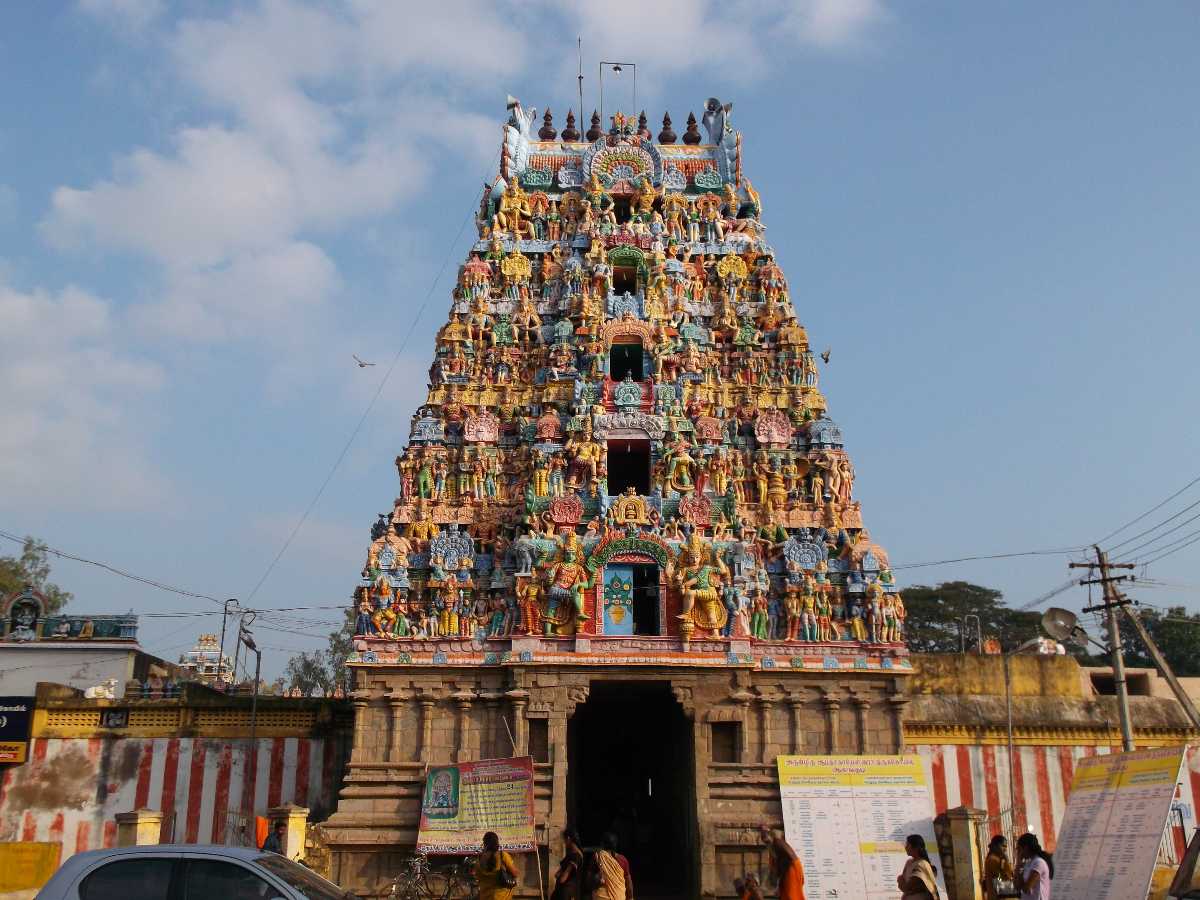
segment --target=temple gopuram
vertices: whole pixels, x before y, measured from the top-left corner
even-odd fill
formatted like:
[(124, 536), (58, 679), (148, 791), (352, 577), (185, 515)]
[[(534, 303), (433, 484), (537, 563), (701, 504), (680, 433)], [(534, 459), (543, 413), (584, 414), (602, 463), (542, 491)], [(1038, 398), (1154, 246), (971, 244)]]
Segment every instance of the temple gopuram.
[[(325, 827), (339, 884), (365, 894), (394, 875), (417, 836), (424, 769), (447, 762), (529, 755), (534, 758), (541, 865), (560, 857), (562, 827), (574, 825), (588, 845), (613, 831), (633, 865), (639, 896), (729, 897), (734, 876), (762, 867), (757, 826), (780, 825), (777, 754), (892, 753), (903, 750), (904, 679), (912, 673), (903, 643), (905, 612), (883, 549), (872, 541), (853, 491), (854, 470), (820, 389), (818, 361), (765, 231), (763, 204), (744, 170), (743, 138), (731, 125), (732, 106), (710, 98), (677, 136), (667, 115), (656, 137), (641, 117), (593, 115), (586, 134), (512, 101), (502, 135), (499, 173), (480, 199), (477, 241), (461, 265), (446, 321), (437, 334), (426, 400), (414, 413), (408, 442), (396, 460), (400, 495), (375, 524), (356, 601), (354, 749), (337, 811)], [(536, 896), (535, 856), (526, 854), (522, 895)]]

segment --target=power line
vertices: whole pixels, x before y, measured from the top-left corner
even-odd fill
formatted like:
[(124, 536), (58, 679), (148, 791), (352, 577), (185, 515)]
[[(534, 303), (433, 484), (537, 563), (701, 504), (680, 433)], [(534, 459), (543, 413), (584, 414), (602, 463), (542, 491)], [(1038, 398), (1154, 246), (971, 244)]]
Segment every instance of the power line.
[(969, 556), (957, 558), (891, 566), (891, 571), (935, 566), (962, 562), (1011, 558), (1046, 555), (1068, 555), (1075, 554), (1081, 551), (1082, 547), (1065, 548), (984, 555)]
[[(36, 541), (39, 545), (52, 555), (100, 568), (116, 575), (165, 591), (192, 598), (208, 600), (218, 604), (223, 602), (209, 595), (188, 591), (150, 578), (125, 571), (105, 563), (89, 559), (48, 546), (44, 542)], [(26, 539), (0, 529), (0, 537), (24, 545)]]
[[(1112, 547), (1108, 552), (1112, 552), (1121, 547), (1162, 527), (1200, 504), (1200, 499), (1152, 527)], [(1160, 535), (1153, 538), (1136, 548), (1124, 551), (1126, 555), (1134, 553), (1139, 549), (1159, 539), (1164, 535)], [(1200, 513), (1186, 520), (1183, 525), (1200, 517)], [(1169, 534), (1178, 527), (1163, 534)]]
[[(1195, 530), (1166, 544), (1160, 545), (1144, 554), (1139, 558), (1135, 558), (1135, 563), (1148, 556), (1153, 555), (1176, 545), (1194, 535), (1200, 534), (1200, 530)], [(1196, 518), (1200, 518), (1200, 513), (1190, 519), (1185, 521), (1162, 535), (1164, 537), (1169, 534), (1188, 524)], [(1146, 546), (1153, 542), (1148, 542)]]
[(1200, 476), (1199, 475), (1186, 485), (1150, 509), (1120, 527), (1095, 543), (1102, 544), (1121, 532), (1142, 520), (1168, 503), (1186, 491), (1194, 485), (1200, 482)]
[(1200, 532), (1194, 532), (1196, 536), (1186, 542), (1143, 563), (1146, 566), (1152, 565), (1160, 560), (1172, 555), (1177, 552), (1200, 541)]
[[(270, 575), (305, 523), (333, 478), (374, 408), (407, 346), (443, 274), (467, 224), (475, 216), (472, 209), (464, 218), (455, 237), (449, 246), (436, 275), (424, 297), (407, 331), (366, 408), (353, 429), (349, 437), (317, 491), (283, 544), (254, 587), (246, 597), (248, 603), (254, 597)], [(483, 179), (489, 174), (494, 166), (494, 161), (484, 173)]]

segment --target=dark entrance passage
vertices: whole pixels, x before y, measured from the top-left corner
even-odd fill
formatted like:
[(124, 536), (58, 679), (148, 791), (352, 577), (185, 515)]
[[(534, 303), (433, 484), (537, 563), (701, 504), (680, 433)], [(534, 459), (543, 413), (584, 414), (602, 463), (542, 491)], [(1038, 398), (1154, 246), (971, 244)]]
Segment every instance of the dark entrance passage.
[(634, 633), (638, 635), (660, 635), (659, 608), (659, 568), (655, 565), (640, 565), (633, 565), (633, 607)]
[(666, 682), (592, 682), (588, 701), (577, 709), (568, 729), (568, 811), (586, 847), (598, 846), (604, 832), (612, 832), (618, 839), (618, 850), (630, 860), (636, 897), (641, 900), (697, 897), (697, 861), (692, 730)]
[(633, 486), (637, 494), (645, 496), (650, 494), (650, 441), (629, 439), (630, 440), (612, 440), (607, 443), (608, 459), (608, 492), (611, 497), (625, 492), (628, 487)]
[(610, 378), (614, 381), (622, 381), (628, 375), (636, 382), (643, 381), (644, 351), (641, 343), (614, 343), (610, 351), (609, 370)]

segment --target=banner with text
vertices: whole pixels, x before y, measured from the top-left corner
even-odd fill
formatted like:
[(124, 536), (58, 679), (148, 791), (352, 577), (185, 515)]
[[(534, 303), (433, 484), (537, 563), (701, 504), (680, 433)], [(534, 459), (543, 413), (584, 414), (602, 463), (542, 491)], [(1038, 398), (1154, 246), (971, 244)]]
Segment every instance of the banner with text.
[(497, 833), (502, 848), (511, 851), (531, 851), (535, 850), (532, 757), (520, 757), (468, 762), (430, 768), (426, 774), (417, 849), (427, 854), (466, 854), (480, 851), (483, 834), (491, 830)]
[(1055, 871), (1053, 890), (1055, 900), (1123, 900), (1147, 896), (1187, 747), (1173, 747), (1091, 757), (1078, 759), (1054, 854)]
[(921, 834), (937, 872), (939, 888), (946, 895), (932, 823), (934, 812), (925, 773), (918, 756), (779, 756), (777, 762), (786, 839), (801, 859), (805, 872), (805, 892), (809, 900), (829, 900), (849, 897), (893, 900), (899, 893), (896, 880), (906, 862), (905, 843), (908, 834)]
[(26, 761), (34, 704), (34, 697), (4, 696), (0, 698), (0, 763), (19, 764)]

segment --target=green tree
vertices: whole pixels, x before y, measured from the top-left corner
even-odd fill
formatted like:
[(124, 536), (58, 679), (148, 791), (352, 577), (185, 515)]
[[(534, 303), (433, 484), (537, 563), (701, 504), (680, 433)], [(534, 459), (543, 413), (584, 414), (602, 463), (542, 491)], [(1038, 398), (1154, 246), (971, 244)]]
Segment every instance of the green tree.
[(348, 672), (345, 661), (353, 650), (354, 614), (352, 610), (347, 610), (342, 627), (328, 635), (325, 651), (306, 651), (289, 658), (285, 672), (289, 689), (298, 688), (304, 696), (310, 697), (319, 692), (322, 696), (331, 696), (337, 688), (349, 691)]
[[(1175, 606), (1162, 610), (1138, 607), (1137, 612), (1148, 633), (1177, 676), (1200, 676), (1200, 614), (1189, 614), (1183, 606)], [(1121, 633), (1126, 665), (1132, 667), (1154, 668), (1155, 664), (1139, 635), (1121, 612), (1118, 622)], [(1098, 665), (1110, 665), (1109, 658), (1103, 657), (1092, 663)], [(1107, 640), (1106, 629), (1101, 639)]]
[(298, 689), (303, 696), (310, 697), (319, 692), (326, 695), (329, 688), (329, 673), (326, 667), (324, 654), (320, 651), (306, 651), (291, 657), (286, 665), (286, 677), (289, 689)]
[(1039, 614), (1032, 612), (1014, 611), (1005, 606), (1000, 591), (964, 581), (952, 581), (933, 586), (916, 585), (902, 591), (906, 612), (905, 637), (909, 649), (915, 652), (959, 652), (965, 634), (967, 649), (975, 649), (975, 622), (964, 625), (965, 616), (978, 616), (983, 639), (997, 638), (1004, 649), (1009, 649), (1038, 634)]
[(351, 689), (350, 673), (346, 666), (346, 661), (353, 649), (355, 622), (355, 611), (351, 608), (346, 608), (341, 628), (329, 634), (325, 654), (325, 662), (330, 675), (331, 688), (340, 687), (348, 694)]
[(27, 536), (24, 542), (20, 556), (0, 556), (0, 599), (5, 599), (29, 586), (40, 593), (46, 599), (46, 615), (58, 613), (74, 596), (49, 580), (51, 570), (47, 545)]

